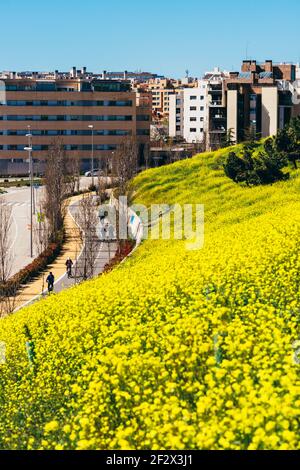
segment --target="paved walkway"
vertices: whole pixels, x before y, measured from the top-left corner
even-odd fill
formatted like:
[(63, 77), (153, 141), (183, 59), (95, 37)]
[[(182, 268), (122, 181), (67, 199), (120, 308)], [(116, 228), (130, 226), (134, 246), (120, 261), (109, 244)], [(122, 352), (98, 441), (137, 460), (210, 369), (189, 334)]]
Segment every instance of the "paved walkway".
[[(54, 292), (57, 293), (83, 281), (84, 250), (79, 229), (75, 221), (75, 215), (77, 210), (78, 202), (82, 196), (78, 196), (71, 199), (68, 212), (65, 221), (66, 240), (63, 246), (62, 252), (52, 265), (49, 265), (47, 271), (38, 276), (35, 280), (22, 288), (16, 300), (16, 311), (47, 295), (47, 288), (46, 279), (49, 272), (53, 272), (55, 279)], [(103, 242), (99, 239), (95, 245), (95, 262), (92, 276), (96, 276), (103, 272), (104, 268), (114, 256), (117, 248), (116, 243), (112, 242)], [(68, 279), (65, 263), (68, 258), (75, 260), (73, 271), (74, 278)]]

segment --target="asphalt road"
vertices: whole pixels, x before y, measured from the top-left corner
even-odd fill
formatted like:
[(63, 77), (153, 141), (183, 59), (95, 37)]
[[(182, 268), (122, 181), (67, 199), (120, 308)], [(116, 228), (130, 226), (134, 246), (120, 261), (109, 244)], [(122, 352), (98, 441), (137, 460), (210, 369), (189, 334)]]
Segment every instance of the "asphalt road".
[[(2, 195), (6, 204), (12, 208), (12, 224), (10, 237), (11, 239), (11, 247), (12, 265), (11, 276), (32, 262), (34, 258), (31, 258), (30, 255), (30, 188), (14, 188), (9, 190), (6, 194)], [(35, 194), (37, 205), (41, 195), (41, 189), (35, 190)], [(34, 257), (37, 254), (34, 252)]]

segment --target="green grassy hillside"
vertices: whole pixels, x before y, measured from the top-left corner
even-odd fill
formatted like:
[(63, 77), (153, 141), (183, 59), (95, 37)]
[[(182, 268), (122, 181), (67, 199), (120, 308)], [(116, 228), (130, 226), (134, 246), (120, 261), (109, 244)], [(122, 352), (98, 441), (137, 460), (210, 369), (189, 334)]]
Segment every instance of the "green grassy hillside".
[[(225, 177), (221, 163), (228, 149), (145, 172), (136, 178), (136, 203), (199, 203), (205, 205), (205, 247), (199, 251), (187, 251), (185, 240), (147, 240), (127, 262), (110, 274), (39, 303), (0, 322), (0, 340), (6, 342), (7, 363), (0, 367), (0, 448), (49, 449), (294, 449), (300, 448), (299, 427), (300, 388), (299, 367), (293, 358), (293, 344), (299, 339), (300, 225), (300, 174), (296, 171), (288, 181), (264, 187), (246, 188), (238, 186)], [(30, 366), (26, 353), (24, 324), (29, 326), (35, 349), (35, 366)]]

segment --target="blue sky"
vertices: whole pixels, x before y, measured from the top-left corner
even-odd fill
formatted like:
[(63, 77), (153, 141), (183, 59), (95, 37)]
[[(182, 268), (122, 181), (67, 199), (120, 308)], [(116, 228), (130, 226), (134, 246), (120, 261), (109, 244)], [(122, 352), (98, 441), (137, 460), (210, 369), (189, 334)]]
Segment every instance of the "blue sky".
[(184, 76), (186, 68), (195, 77), (217, 65), (227, 69), (238, 69), (242, 59), (246, 58), (247, 47), (249, 57), (259, 60), (270, 59), (278, 61), (300, 61), (299, 23), (300, 11), (300, 0), (255, 0), (249, 1), (237, 0), (147, 0), (5, 0), (1, 5), (0, 13), (1, 23), (0, 35), (2, 46), (0, 50), (0, 70), (68, 70), (74, 65), (80, 67), (85, 65), (91, 70), (99, 72), (103, 70), (138, 70), (151, 71), (176, 77)]

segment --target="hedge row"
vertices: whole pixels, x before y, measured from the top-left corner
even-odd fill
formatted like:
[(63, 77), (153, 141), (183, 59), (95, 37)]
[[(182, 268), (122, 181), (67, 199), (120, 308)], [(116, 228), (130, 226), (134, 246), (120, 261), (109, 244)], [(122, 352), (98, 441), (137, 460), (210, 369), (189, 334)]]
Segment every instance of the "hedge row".
[(29, 282), (46, 269), (49, 264), (53, 263), (53, 262), (61, 252), (65, 237), (63, 232), (56, 242), (52, 242), (43, 253), (42, 253), (31, 263), (21, 270), (10, 279), (7, 283), (0, 285), (0, 296), (10, 296), (14, 295), (21, 285)]

